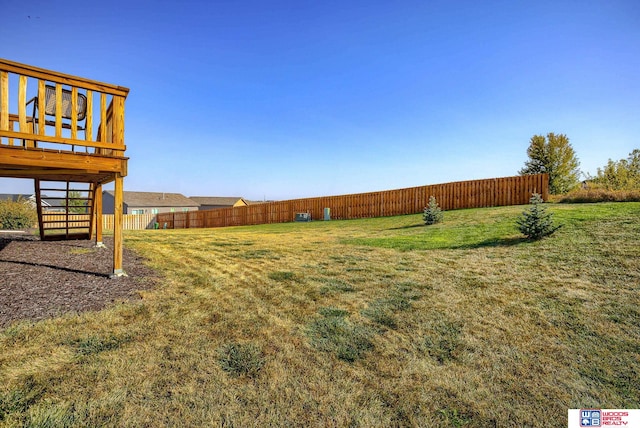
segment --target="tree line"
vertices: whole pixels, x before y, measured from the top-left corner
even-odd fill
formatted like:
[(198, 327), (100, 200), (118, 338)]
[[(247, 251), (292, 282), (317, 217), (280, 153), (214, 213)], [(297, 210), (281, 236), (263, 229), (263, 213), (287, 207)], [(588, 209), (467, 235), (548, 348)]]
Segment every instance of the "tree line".
[(616, 161), (609, 159), (608, 163), (602, 168), (598, 168), (595, 176), (582, 173), (579, 168), (580, 163), (575, 151), (571, 145), (568, 137), (564, 134), (549, 133), (545, 135), (534, 135), (530, 140), (527, 150), (528, 159), (518, 174), (523, 175), (545, 173), (549, 174), (549, 190), (551, 194), (565, 194), (579, 187), (581, 183), (580, 176), (585, 175), (584, 183), (609, 190), (635, 190), (640, 189), (640, 149), (634, 149), (627, 158)]

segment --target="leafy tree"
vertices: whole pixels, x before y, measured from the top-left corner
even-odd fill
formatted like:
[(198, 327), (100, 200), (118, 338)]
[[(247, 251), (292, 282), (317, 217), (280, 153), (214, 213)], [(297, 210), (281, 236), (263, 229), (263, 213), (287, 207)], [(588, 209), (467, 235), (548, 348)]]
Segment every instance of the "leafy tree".
[(77, 198), (82, 198), (80, 192), (76, 191), (70, 191), (68, 196), (69, 196), (68, 204), (69, 206), (69, 212), (74, 213), (87, 213), (87, 205), (86, 200), (80, 199), (74, 199)]
[(631, 190), (640, 189), (640, 149), (635, 149), (629, 155), (627, 159), (623, 159), (616, 161), (609, 160), (606, 166), (602, 169), (598, 168), (597, 176), (591, 180), (597, 184), (601, 185), (608, 190)]
[(540, 194), (534, 193), (530, 199), (531, 206), (528, 210), (523, 212), (521, 217), (516, 220), (519, 231), (531, 240), (536, 240), (546, 236), (550, 235), (563, 226), (561, 225), (554, 226), (553, 222), (552, 213), (547, 213), (543, 205), (543, 200)]
[(426, 225), (434, 224), (440, 222), (443, 218), (443, 214), (440, 208), (437, 203), (435, 196), (430, 196), (428, 206), (424, 208), (423, 219)]
[(527, 153), (529, 160), (525, 162), (525, 166), (518, 172), (522, 175), (545, 173), (549, 174), (549, 189), (551, 194), (564, 194), (576, 187), (579, 183), (579, 162), (574, 150), (571, 145), (567, 136), (563, 134), (548, 133), (546, 137), (541, 135), (535, 135), (531, 138)]

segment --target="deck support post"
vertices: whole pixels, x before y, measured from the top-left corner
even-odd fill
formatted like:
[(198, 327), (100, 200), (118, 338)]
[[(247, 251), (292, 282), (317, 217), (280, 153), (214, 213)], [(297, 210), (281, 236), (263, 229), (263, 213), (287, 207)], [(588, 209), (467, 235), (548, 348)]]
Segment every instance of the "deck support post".
[(123, 184), (124, 178), (120, 173), (116, 173), (115, 178), (114, 203), (114, 242), (113, 273), (110, 278), (114, 278), (127, 276), (123, 269), (122, 264), (123, 260)]
[(102, 185), (98, 183), (93, 186), (94, 210), (94, 216), (93, 216), (95, 236), (96, 247), (101, 248), (105, 248), (105, 245), (103, 243), (103, 230), (102, 189)]

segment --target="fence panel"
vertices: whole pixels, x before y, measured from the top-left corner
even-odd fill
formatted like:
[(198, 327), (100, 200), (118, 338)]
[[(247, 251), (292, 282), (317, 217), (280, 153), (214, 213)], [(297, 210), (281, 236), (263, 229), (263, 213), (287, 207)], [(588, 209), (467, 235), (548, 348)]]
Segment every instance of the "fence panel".
[(272, 202), (241, 207), (235, 207), (185, 213), (161, 213), (156, 216), (162, 228), (166, 222), (168, 228), (217, 227), (292, 222), (297, 212), (309, 212), (315, 220), (324, 219), (324, 209), (329, 208), (331, 212), (331, 219), (354, 219), (420, 213), (427, 204), (430, 196), (434, 196), (443, 210), (527, 204), (532, 193), (540, 193), (544, 200), (548, 200), (548, 174), (509, 177), (447, 183), (386, 191)]
[[(156, 221), (156, 215), (152, 214), (145, 214), (135, 215), (129, 214), (131, 215), (123, 215), (123, 230), (136, 230), (153, 229)], [(114, 214), (103, 214), (103, 230), (114, 230)], [(47, 221), (59, 221), (62, 226), (66, 220), (66, 214), (47, 214)], [(86, 219), (86, 215), (71, 215), (70, 220)], [(162, 223), (159, 227), (163, 227)]]

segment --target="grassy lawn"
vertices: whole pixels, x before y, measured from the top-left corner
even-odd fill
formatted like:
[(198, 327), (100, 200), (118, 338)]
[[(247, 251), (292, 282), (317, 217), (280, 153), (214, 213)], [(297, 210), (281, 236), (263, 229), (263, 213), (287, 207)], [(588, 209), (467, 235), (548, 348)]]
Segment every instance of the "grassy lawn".
[(234, 228), (125, 232), (126, 245), (139, 251), (163, 274), (162, 285), (134, 303), (122, 303), (100, 312), (66, 316), (33, 324), (19, 323), (0, 331), (0, 426), (355, 426), (462, 426), (483, 427), (566, 426), (567, 408), (639, 408), (640, 399), (640, 202), (548, 206), (563, 227), (553, 235), (535, 243), (522, 240), (513, 223), (524, 207), (490, 208), (445, 212), (444, 223), (424, 228), (420, 215), (361, 220), (284, 224)]

